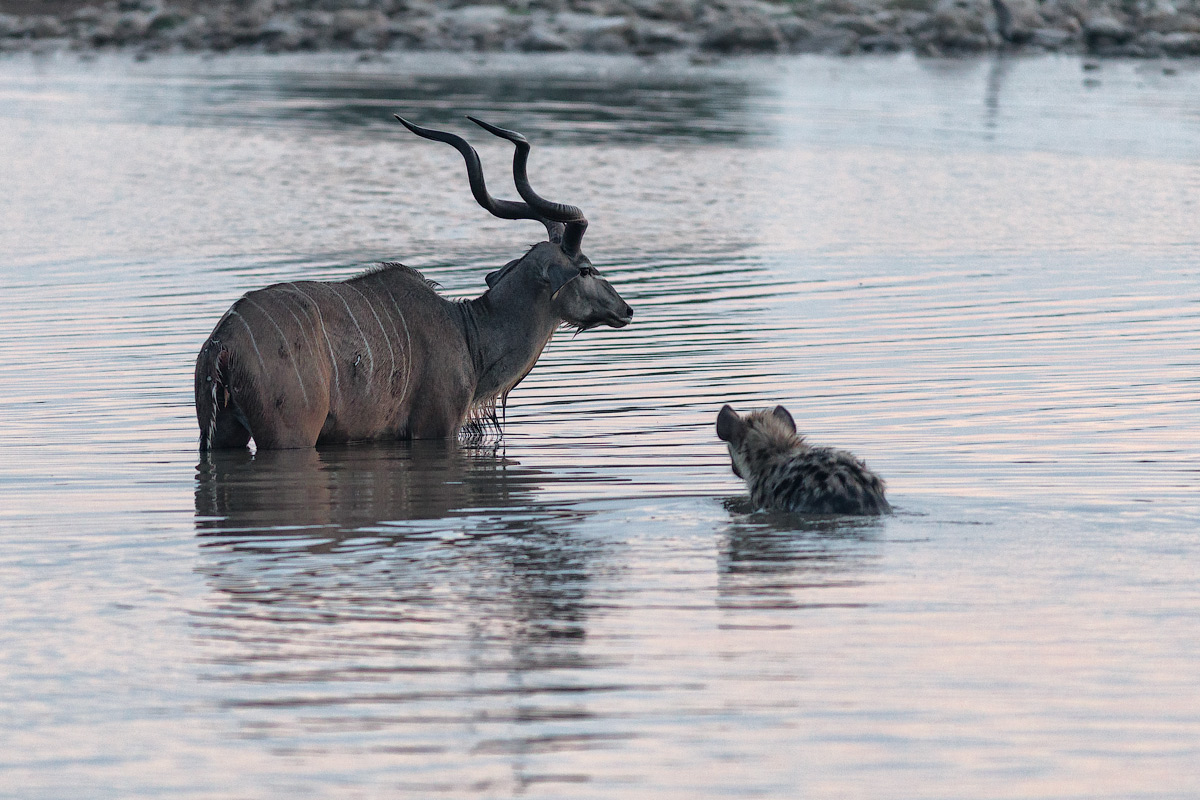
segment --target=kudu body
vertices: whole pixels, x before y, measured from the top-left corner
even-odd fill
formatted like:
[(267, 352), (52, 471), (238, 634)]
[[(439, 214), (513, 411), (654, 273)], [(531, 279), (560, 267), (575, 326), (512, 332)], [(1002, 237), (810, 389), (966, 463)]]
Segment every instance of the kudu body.
[(535, 219), (545, 224), (549, 238), (487, 277), (488, 289), (479, 298), (463, 301), (443, 299), (417, 271), (391, 262), (342, 282), (299, 281), (279, 284), (245, 294), (224, 315), (198, 353), (195, 376), (195, 395), (202, 450), (245, 447), (251, 437), (259, 449), (310, 447), (319, 443), (361, 440), (454, 437), (465, 427), (495, 421), (495, 408), (530, 371), (557, 328), (564, 323), (584, 330), (601, 324), (621, 328), (632, 319), (632, 310), (578, 249), (587, 222), (578, 208), (544, 200), (533, 191), (525, 174), (529, 143), (519, 134), (472, 120), (517, 145), (513, 173), (523, 202), (493, 199), (487, 192), (478, 156), (469, 143), (453, 134), (422, 128), (400, 119), (414, 134), (451, 144), (465, 157), (472, 192), (482, 207), (505, 219)]

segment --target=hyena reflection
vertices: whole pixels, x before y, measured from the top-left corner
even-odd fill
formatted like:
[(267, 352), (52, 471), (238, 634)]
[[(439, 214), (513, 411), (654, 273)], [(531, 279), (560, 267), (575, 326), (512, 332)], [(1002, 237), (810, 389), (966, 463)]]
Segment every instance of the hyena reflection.
[(728, 404), (720, 410), (716, 425), (719, 438), (727, 442), (734, 473), (746, 481), (753, 503), (759, 508), (821, 514), (881, 514), (889, 511), (884, 482), (860, 460), (847, 451), (809, 446), (797, 432), (793, 419), (787, 410), (778, 405), (771, 411), (754, 411), (742, 418)]

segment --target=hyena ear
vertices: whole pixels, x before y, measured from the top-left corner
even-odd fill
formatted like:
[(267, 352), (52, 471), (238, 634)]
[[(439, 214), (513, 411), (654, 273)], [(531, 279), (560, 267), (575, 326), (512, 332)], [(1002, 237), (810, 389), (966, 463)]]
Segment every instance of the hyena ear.
[(719, 440), (735, 443), (741, 439), (744, 431), (744, 422), (730, 405), (726, 404), (719, 413), (716, 425), (716, 430)]
[(796, 427), (793, 419), (790, 413), (781, 405), (777, 405), (772, 411), (772, 415), (790, 429), (792, 433), (796, 433)]

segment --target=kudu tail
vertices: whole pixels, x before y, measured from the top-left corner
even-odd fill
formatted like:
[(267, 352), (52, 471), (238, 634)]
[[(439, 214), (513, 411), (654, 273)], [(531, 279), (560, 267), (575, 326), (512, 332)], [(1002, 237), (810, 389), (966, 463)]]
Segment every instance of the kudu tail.
[(249, 431), (241, 421), (230, 394), (231, 353), (227, 347), (210, 342), (202, 351), (197, 363), (195, 379), (195, 396), (198, 422), (200, 429), (200, 449), (205, 452), (218, 449), (245, 447), (250, 437)]

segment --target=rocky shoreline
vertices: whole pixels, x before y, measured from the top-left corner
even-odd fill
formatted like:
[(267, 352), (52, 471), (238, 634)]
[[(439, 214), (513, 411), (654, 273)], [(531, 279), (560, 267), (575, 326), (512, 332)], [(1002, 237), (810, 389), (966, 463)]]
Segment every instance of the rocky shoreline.
[(511, 0), (493, 3), (445, 0), (262, 0), (202, 3), (195, 0), (51, 0), (0, 3), (0, 52), (129, 49), (140, 55), (184, 51), (223, 52), (232, 50), (274, 52), (345, 50), (364, 51), (588, 52), (647, 56), (680, 51), (698, 59), (735, 54), (788, 53), (852, 54), (907, 51), (937, 57), (1001, 50), (1024, 52), (1066, 52), (1146, 58), (1200, 56), (1200, 0), (743, 0)]

